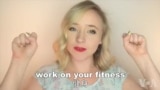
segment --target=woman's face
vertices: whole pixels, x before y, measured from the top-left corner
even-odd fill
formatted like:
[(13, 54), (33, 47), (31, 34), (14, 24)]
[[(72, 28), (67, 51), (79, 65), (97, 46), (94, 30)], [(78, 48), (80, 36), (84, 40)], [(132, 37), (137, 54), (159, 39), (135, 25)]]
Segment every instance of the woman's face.
[(90, 11), (85, 12), (83, 16), (76, 22), (73, 22), (69, 28), (67, 32), (67, 37), (68, 35), (67, 42), (67, 49), (71, 55), (72, 60), (85, 60), (91, 58), (93, 58), (93, 55), (96, 51), (100, 43), (101, 45), (102, 41), (101, 43), (102, 33), (102, 21), (99, 15), (93, 10), (88, 10)]

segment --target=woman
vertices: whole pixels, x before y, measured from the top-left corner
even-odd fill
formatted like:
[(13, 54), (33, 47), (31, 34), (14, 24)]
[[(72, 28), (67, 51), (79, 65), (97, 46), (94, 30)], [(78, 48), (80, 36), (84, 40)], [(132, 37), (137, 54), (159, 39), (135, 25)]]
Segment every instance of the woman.
[[(19, 88), (22, 90), (26, 89), (27, 90), (43, 90), (41, 89), (48, 90), (144, 90), (145, 88), (141, 86), (137, 83), (129, 76), (121, 68), (113, 66), (114, 60), (110, 54), (108, 47), (109, 41), (109, 29), (106, 18), (102, 10), (96, 4), (91, 1), (83, 1), (70, 9), (64, 18), (62, 25), (62, 34), (60, 38), (56, 42), (55, 50), (57, 53), (57, 59), (58, 57), (57, 63), (52, 66), (45, 67), (39, 70), (36, 74), (37, 75), (40, 73), (48, 73), (52, 72), (59, 73), (70, 73), (71, 76), (67, 78), (58, 78), (55, 73), (55, 77), (45, 78), (40, 78), (37, 76), (34, 77), (30, 83), (25, 86), (25, 88), (20, 88), (21, 79), (23, 78), (23, 74), (28, 64), (35, 52), (37, 48), (37, 40), (36, 42), (37, 37), (36, 33), (27, 33), (27, 35), (23, 33), (21, 34), (13, 40), (12, 47), (13, 50), (12, 63), (4, 80), (1, 87), (1, 90), (10, 90), (11, 87), (14, 90), (18, 90)], [(141, 35), (133, 33), (125, 34), (124, 32), (123, 37), (123, 41), (124, 47), (128, 53), (134, 60), (138, 66), (144, 76), (148, 81), (155, 80), (158, 85), (160, 82), (160, 76), (150, 57), (146, 47), (146, 43), (145, 38)], [(116, 77), (107, 77), (103, 78), (102, 73), (116, 73), (122, 73)], [(75, 79), (75, 73), (89, 73), (90, 77), (83, 77), (77, 76)], [(159, 90), (160, 86), (152, 87), (147, 87), (150, 90)], [(75, 80), (79, 81), (84, 83), (76, 83)]]

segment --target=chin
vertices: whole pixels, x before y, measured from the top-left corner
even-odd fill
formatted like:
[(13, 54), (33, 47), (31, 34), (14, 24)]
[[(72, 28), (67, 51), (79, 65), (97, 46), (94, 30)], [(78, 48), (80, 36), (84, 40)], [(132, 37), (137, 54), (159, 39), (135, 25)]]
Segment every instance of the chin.
[(83, 61), (87, 59), (89, 55), (88, 54), (87, 52), (78, 52), (73, 49), (68, 49), (69, 52), (71, 56), (71, 59), (77, 61)]
[(78, 55), (73, 55), (72, 54), (71, 59), (77, 61), (82, 61), (86, 59), (86, 56)]

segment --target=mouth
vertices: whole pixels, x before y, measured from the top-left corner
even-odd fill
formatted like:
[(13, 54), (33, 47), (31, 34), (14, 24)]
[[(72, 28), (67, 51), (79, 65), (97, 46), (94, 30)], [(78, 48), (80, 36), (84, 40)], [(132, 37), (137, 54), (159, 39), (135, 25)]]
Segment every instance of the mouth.
[(86, 48), (82, 47), (75, 46), (74, 49), (75, 50), (79, 52), (83, 52), (86, 51)]

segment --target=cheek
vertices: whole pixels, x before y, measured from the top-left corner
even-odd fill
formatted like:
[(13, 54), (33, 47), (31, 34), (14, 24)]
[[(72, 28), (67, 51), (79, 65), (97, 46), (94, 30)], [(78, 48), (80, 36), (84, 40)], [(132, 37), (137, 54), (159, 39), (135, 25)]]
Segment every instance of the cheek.
[(95, 35), (97, 36), (89, 37), (87, 41), (88, 41), (88, 44), (95, 45), (96, 46), (100, 44), (101, 44), (102, 40), (101, 39), (101, 35)]
[(75, 36), (73, 35), (68, 35), (67, 40), (67, 44), (69, 45), (74, 43), (75, 41)]
[(73, 48), (75, 41), (74, 39), (76, 39), (72, 36), (68, 36), (67, 41), (67, 50), (70, 51), (71, 51), (72, 47)]
[(89, 41), (88, 46), (88, 47), (91, 51), (92, 52), (94, 53), (94, 51), (95, 53), (98, 47), (101, 43), (101, 40), (98, 39), (98, 40), (93, 39)]

